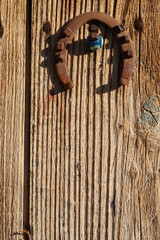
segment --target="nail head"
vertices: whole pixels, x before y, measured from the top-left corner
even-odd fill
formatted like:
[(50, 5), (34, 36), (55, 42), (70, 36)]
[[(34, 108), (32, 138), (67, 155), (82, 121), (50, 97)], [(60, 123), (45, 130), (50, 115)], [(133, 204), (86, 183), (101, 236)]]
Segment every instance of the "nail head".
[(134, 25), (136, 29), (137, 30), (141, 30), (143, 27), (143, 23), (142, 19), (138, 19), (136, 20), (135, 21)]
[(93, 32), (98, 33), (98, 29), (97, 25), (93, 24), (91, 24), (89, 28), (91, 32)]
[(47, 33), (49, 33), (51, 30), (51, 26), (50, 22), (47, 22), (43, 24), (43, 31)]

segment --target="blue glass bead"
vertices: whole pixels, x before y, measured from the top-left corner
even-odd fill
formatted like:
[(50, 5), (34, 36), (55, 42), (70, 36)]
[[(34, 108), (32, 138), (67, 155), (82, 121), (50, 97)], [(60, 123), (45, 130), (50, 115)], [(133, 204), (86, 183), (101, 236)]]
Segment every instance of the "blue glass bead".
[(101, 35), (98, 35), (98, 40), (93, 40), (95, 41), (91, 40), (90, 41), (90, 36), (88, 36), (87, 40), (87, 44), (89, 48), (91, 51), (95, 51), (99, 49), (103, 46), (103, 39)]

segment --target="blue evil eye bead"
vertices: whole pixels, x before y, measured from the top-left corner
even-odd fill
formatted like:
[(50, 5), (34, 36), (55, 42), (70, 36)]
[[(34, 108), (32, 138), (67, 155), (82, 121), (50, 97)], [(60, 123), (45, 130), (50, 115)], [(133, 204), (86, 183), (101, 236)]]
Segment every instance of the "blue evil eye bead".
[(103, 39), (101, 35), (98, 35), (98, 39), (96, 40), (91, 40), (91, 39), (89, 35), (87, 39), (87, 44), (89, 48), (91, 51), (95, 51), (99, 49), (103, 46)]

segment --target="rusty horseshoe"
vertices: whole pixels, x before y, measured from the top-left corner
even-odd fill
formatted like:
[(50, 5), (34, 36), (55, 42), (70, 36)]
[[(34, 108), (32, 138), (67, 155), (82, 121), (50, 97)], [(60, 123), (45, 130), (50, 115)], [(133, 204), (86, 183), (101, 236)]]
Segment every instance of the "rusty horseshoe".
[(122, 53), (123, 61), (123, 66), (120, 77), (120, 84), (124, 85), (128, 85), (129, 79), (133, 71), (133, 70), (135, 63), (135, 52), (131, 38), (127, 32), (126, 31), (123, 25), (119, 23), (116, 19), (104, 13), (98, 12), (88, 12), (83, 14), (82, 14), (72, 19), (65, 27), (60, 38), (57, 42), (56, 46), (55, 57), (55, 66), (57, 73), (57, 74), (65, 89), (70, 89), (74, 86), (67, 71), (67, 53), (68, 55), (67, 45), (71, 42), (74, 37), (74, 35), (79, 28), (84, 24), (90, 21), (95, 20), (103, 23), (107, 25), (112, 31), (119, 41)]

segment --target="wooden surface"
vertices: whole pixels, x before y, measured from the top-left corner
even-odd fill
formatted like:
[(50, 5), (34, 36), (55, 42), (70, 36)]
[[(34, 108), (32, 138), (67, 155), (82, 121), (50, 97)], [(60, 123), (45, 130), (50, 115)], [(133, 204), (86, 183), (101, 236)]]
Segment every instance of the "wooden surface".
[[(93, 1), (87, 0), (63, 0), (59, 1), (47, 0), (40, 1), (32, 0), (32, 6), (28, 11), (31, 15), (31, 56), (25, 56), (25, 15), (15, 15), (15, 19), (22, 19), (17, 23), (23, 30), (22, 38), (15, 37), (15, 28), (11, 31), (9, 36), (5, 35), (0, 40), (3, 44), (0, 53), (3, 59), (2, 50), (5, 51), (5, 58), (0, 64), (5, 70), (0, 73), (5, 81), (5, 90), (1, 91), (2, 111), (2, 149), (1, 174), (3, 181), (0, 188), (2, 200), (0, 204), (3, 213), (0, 227), (0, 235), (2, 239), (7, 239), (5, 234), (20, 230), (29, 226), (32, 240), (69, 239), (109, 239), (142, 240), (160, 239), (160, 193), (159, 189), (160, 169), (160, 79), (159, 69), (160, 63), (159, 57), (160, 41), (159, 35), (160, 23), (160, 4), (158, 0), (153, 1), (139, 0), (134, 1), (124, 0)], [(110, 31), (102, 25), (100, 26), (102, 35), (105, 39), (103, 48), (96, 52), (88, 54), (85, 39), (88, 35), (88, 24), (81, 27), (69, 48), (68, 69), (75, 86), (71, 91), (64, 91), (57, 78), (53, 66), (53, 51), (60, 27), (67, 21), (75, 16), (88, 11), (100, 11), (105, 12), (123, 23), (130, 34), (135, 46), (137, 59), (134, 73), (128, 86), (124, 87), (118, 87), (118, 67), (120, 63), (118, 46)], [(31, 84), (26, 86), (31, 91), (30, 108), (30, 128), (26, 126), (25, 137), (23, 127), (28, 111), (24, 110), (25, 58), (27, 63), (31, 60), (31, 69), (26, 68), (26, 80), (31, 78)], [(27, 191), (23, 189), (22, 179), (23, 181), (24, 147), (28, 146), (24, 140), (30, 132), (30, 163), (24, 163), (24, 173), (29, 173), (30, 189), (26, 185), (27, 177), (24, 182), (29, 192), (29, 208), (27, 200), (22, 205), (23, 198), (27, 199)], [(143, 18), (144, 26), (142, 32), (135, 30), (134, 21), (139, 17)], [(51, 22), (51, 32), (47, 35), (43, 30), (43, 24), (47, 21)], [(2, 2), (8, 12), (7, 19), (13, 18), (16, 11), (7, 9), (7, 3)], [(23, 8), (25, 4), (19, 1), (11, 1), (18, 4), (17, 9)], [(11, 26), (5, 18), (6, 31), (10, 31)], [(21, 48), (16, 45), (19, 40), (21, 44)], [(27, 97), (29, 103), (29, 94), (26, 90)], [(16, 239), (17, 235), (12, 238)]]
[[(31, 174), (30, 205), (30, 223), (33, 228), (33, 239), (160, 239), (159, 222), (159, 174), (158, 170), (160, 157), (159, 153), (160, 127), (159, 121), (155, 126), (151, 126), (147, 122), (141, 123), (141, 112), (144, 102), (148, 100), (150, 95), (156, 98), (159, 93), (159, 66), (157, 62), (159, 58), (159, 26), (158, 2), (153, 4), (142, 1), (112, 1), (72, 1), (44, 1), (40, 3), (33, 1), (32, 16), (32, 45), (31, 110)], [(105, 47), (96, 53), (85, 54), (86, 46), (83, 40), (88, 34), (87, 26), (82, 27), (75, 37), (75, 41), (70, 47), (70, 52), (68, 68), (75, 86), (70, 92), (60, 92), (56, 77), (51, 64), (53, 58), (52, 53), (56, 37), (55, 34), (63, 24), (71, 18), (84, 12), (92, 10), (106, 12), (124, 23), (134, 42), (137, 55), (137, 61), (134, 74), (128, 87), (121, 87), (117, 89), (118, 74), (118, 51), (116, 43), (112, 38), (111, 33), (102, 26), (103, 37), (106, 33)], [(134, 21), (141, 13), (144, 23), (144, 28), (141, 34), (134, 29)], [(51, 37), (47, 36), (42, 30), (43, 23), (47, 20), (51, 22)], [(48, 93), (53, 86), (58, 94), (53, 96)], [(110, 63), (113, 54), (113, 64)]]
[(0, 161), (0, 240), (19, 239), (17, 233), (23, 230), (23, 188), (24, 166), (24, 133), (25, 111), (25, 85), (26, 61), (25, 57), (26, 51), (26, 1), (15, 0), (9, 1), (0, 0), (0, 20), (4, 30), (3, 36), (0, 40), (0, 117)]

